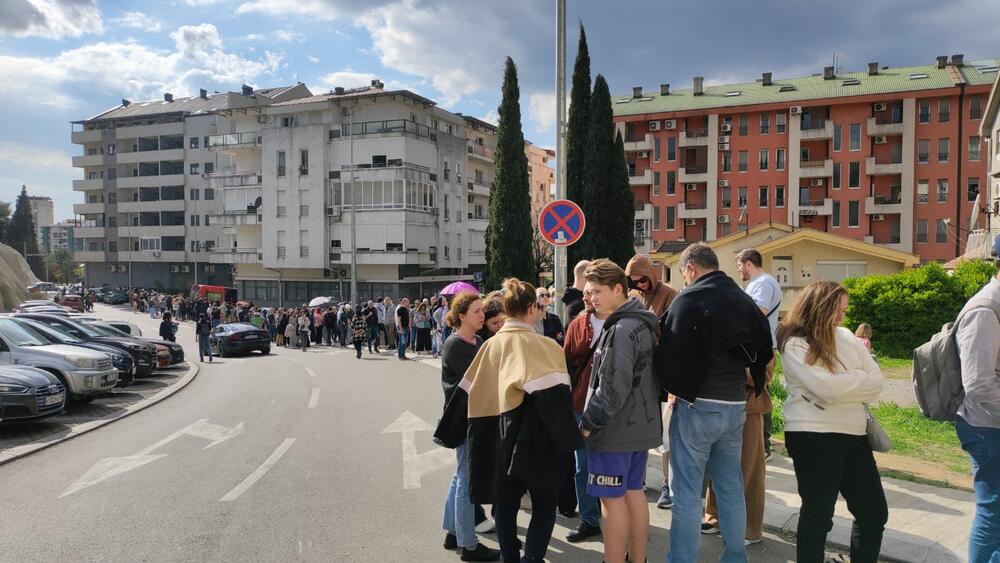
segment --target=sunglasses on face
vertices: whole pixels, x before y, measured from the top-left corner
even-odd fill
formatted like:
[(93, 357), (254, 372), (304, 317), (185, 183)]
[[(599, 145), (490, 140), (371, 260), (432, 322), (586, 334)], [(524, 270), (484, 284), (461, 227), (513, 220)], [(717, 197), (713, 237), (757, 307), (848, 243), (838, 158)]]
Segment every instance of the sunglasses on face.
[(548, 298), (551, 296), (547, 293), (540, 293), (536, 296), (539, 298)]
[(628, 285), (630, 289), (637, 289), (641, 285), (649, 285), (650, 280), (647, 276), (643, 276), (638, 280), (634, 280), (630, 278), (628, 280)]

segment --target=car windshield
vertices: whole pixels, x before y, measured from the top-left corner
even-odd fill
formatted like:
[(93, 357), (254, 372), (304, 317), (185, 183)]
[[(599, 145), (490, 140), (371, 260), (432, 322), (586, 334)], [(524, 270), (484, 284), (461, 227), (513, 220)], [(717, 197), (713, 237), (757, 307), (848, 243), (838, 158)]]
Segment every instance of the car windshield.
[(61, 320), (61, 322), (53, 323), (47, 323), (51, 325), (49, 326), (56, 325), (67, 328), (64, 332), (71, 334), (74, 329), (85, 335), (91, 337), (103, 336), (103, 335), (89, 326), (84, 324), (67, 320)]
[(87, 327), (97, 332), (102, 336), (125, 337), (129, 337), (130, 335), (124, 333), (108, 325), (101, 323), (86, 323)]
[(48, 342), (40, 337), (30, 332), (23, 327), (19, 326), (16, 322), (9, 319), (0, 319), (0, 333), (9, 344), (20, 347), (38, 346), (48, 344)]
[(18, 319), (16, 322), (30, 331), (39, 334), (45, 339), (57, 343), (64, 343), (75, 344), (82, 343), (82, 340), (66, 332), (61, 331), (56, 327), (50, 327), (37, 322), (25, 319)]

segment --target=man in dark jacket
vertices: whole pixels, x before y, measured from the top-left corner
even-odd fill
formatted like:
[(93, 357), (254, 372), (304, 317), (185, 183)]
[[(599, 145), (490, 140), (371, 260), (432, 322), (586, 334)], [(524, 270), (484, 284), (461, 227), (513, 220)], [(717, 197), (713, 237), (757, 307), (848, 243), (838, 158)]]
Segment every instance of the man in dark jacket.
[(566, 323), (567, 327), (585, 308), (583, 295), (583, 291), (586, 281), (584, 277), (585, 272), (591, 263), (589, 260), (581, 260), (574, 268), (574, 284), (566, 289), (561, 299), (566, 308)]
[(332, 306), (328, 306), (323, 316), (323, 331), (324, 341), (327, 346), (332, 346), (332, 342), (335, 340), (339, 340), (339, 333), (337, 330), (337, 313)]
[(764, 390), (766, 367), (773, 355), (770, 329), (764, 316), (750, 297), (725, 273), (718, 271), (718, 258), (709, 246), (696, 242), (681, 254), (680, 267), (687, 286), (673, 301), (661, 326), (661, 339), (656, 352), (656, 368), (661, 381), (676, 399), (670, 427), (672, 487), (674, 500), (668, 562), (697, 561), (703, 510), (701, 493), (706, 471), (716, 493), (721, 531), (725, 545), (723, 560), (746, 560), (745, 535), (746, 518), (741, 469), (742, 430), (746, 417), (746, 402), (750, 393), (757, 397)]

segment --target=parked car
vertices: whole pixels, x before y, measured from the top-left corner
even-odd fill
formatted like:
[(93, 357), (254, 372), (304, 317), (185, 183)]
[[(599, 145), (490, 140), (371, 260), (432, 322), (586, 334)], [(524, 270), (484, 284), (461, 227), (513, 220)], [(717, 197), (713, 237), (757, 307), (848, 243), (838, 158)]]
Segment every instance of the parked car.
[(60, 305), (67, 307), (78, 312), (84, 312), (85, 308), (82, 296), (77, 294), (66, 294), (61, 297), (59, 301)]
[(53, 283), (49, 282), (37, 282), (29, 286), (25, 289), (30, 293), (37, 293), (52, 296), (57, 295), (59, 291), (58, 287)]
[(83, 321), (84, 324), (103, 333), (107, 336), (117, 336), (136, 339), (135, 340), (151, 343), (166, 348), (170, 353), (169, 365), (177, 364), (184, 361), (184, 349), (179, 343), (158, 339), (133, 336), (114, 327), (109, 323), (105, 321)]
[(87, 292), (93, 296), (95, 302), (101, 302), (104, 300), (104, 296), (106, 292), (105, 288), (101, 287), (95, 287), (93, 288), (88, 288)]
[(142, 331), (136, 324), (129, 321), (105, 320), (104, 322), (110, 326), (132, 337), (142, 337)]
[(61, 316), (38, 313), (18, 313), (13, 316), (31, 319), (87, 342), (96, 342), (113, 346), (127, 352), (132, 356), (135, 366), (135, 377), (142, 377), (150, 375), (157, 366), (156, 360), (157, 348), (152, 344), (125, 336), (108, 336), (92, 327)]
[(56, 376), (47, 371), (29, 366), (0, 366), (0, 422), (9, 422), (29, 420), (35, 420), (62, 413), (66, 405), (66, 395), (65, 388)]
[(260, 329), (248, 323), (231, 323), (220, 325), (214, 328), (208, 340), (213, 353), (223, 357), (237, 353), (244, 353), (257, 350), (266, 355), (270, 353), (270, 335), (266, 330)]
[(110, 345), (96, 342), (88, 342), (45, 325), (39, 322), (30, 319), (19, 317), (9, 317), (23, 327), (52, 344), (61, 344), (91, 349), (107, 354), (112, 360), (112, 364), (118, 372), (118, 387), (125, 387), (133, 383), (135, 367), (132, 357), (125, 351)]
[(113, 290), (105, 294), (103, 298), (104, 302), (109, 305), (113, 305), (124, 304), (129, 302), (129, 298), (127, 293), (123, 291)]
[(44, 340), (28, 331), (9, 318), (0, 318), (0, 365), (27, 365), (40, 368), (52, 373), (69, 392), (71, 401), (87, 402), (98, 396), (105, 394), (117, 385), (118, 378), (117, 370), (113, 367), (111, 358), (106, 354), (93, 350), (58, 344), (49, 344)]

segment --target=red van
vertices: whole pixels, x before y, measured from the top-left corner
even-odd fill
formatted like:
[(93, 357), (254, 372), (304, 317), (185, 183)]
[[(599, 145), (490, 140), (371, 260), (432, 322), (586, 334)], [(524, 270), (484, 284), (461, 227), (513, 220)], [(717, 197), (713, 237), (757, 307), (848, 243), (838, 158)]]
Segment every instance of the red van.
[(191, 289), (191, 294), (192, 298), (206, 298), (213, 302), (217, 301), (222, 302), (235, 303), (237, 300), (237, 292), (236, 288), (231, 288), (222, 286), (206, 285), (194, 285)]

